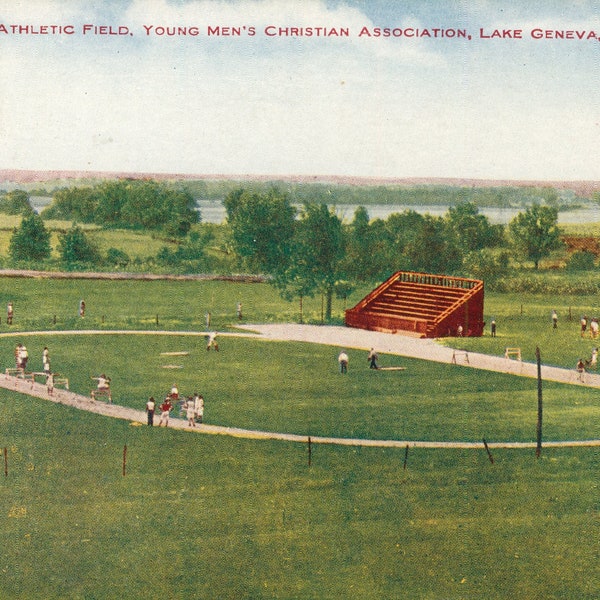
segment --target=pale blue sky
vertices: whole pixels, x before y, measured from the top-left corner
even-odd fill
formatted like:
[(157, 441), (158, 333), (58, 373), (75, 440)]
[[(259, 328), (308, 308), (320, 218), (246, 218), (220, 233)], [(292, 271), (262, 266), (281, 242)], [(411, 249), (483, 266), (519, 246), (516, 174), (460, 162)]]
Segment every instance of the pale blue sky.
[[(270, 175), (330, 175), (376, 177), (453, 177), (507, 179), (600, 179), (600, 163), (597, 150), (600, 127), (600, 43), (596, 40), (534, 40), (531, 29), (593, 31), (600, 37), (600, 1), (545, 2), (478, 0), (433, 1), (345, 0), (301, 1), (263, 0), (139, 0), (97, 3), (73, 0), (0, 0), (0, 23), (10, 31), (10, 26), (74, 25), (75, 35), (53, 35), (0, 33), (0, 65), (3, 76), (0, 98), (0, 168)], [(472, 39), (380, 38), (358, 36), (363, 27), (465, 29)], [(263, 30), (267, 26), (349, 28), (351, 37), (268, 37)], [(143, 26), (199, 27), (199, 36), (147, 36)], [(126, 26), (133, 35), (82, 35), (83, 24)], [(247, 26), (241, 37), (207, 37), (207, 26)], [(522, 29), (523, 39), (479, 39), (481, 27), (488, 36), (496, 29)]]

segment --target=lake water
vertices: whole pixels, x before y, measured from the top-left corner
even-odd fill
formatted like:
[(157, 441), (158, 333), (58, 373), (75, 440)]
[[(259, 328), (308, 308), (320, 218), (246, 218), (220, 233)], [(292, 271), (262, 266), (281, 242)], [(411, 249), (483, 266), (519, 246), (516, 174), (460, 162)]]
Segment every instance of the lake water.
[[(423, 214), (428, 213), (433, 216), (443, 216), (448, 210), (449, 206), (421, 206), (389, 205), (385, 204), (379, 205), (378, 204), (366, 206), (370, 219), (380, 218), (385, 220), (391, 214), (401, 212), (407, 208)], [(590, 206), (589, 207), (559, 212), (558, 220), (559, 224), (581, 224), (589, 222), (600, 222), (600, 206)], [(204, 223), (219, 223), (225, 222), (226, 212), (221, 201), (201, 199), (196, 201)], [(487, 217), (492, 224), (506, 224), (515, 216), (525, 209), (519, 208), (480, 208), (479, 212)], [(339, 204), (335, 206), (336, 214), (346, 221), (351, 221), (355, 212), (359, 205), (349, 204)], [(30, 197), (31, 206), (38, 212), (51, 202), (51, 197)]]
[[(365, 206), (371, 219), (377, 218), (386, 219), (389, 215), (410, 209), (423, 214), (428, 213), (433, 216), (443, 216), (448, 210), (449, 206), (422, 206), (390, 205), (386, 204), (376, 205)], [(580, 224), (590, 222), (600, 222), (600, 205), (567, 211), (560, 211), (558, 217), (558, 224)], [(220, 201), (200, 200), (198, 204), (202, 217), (202, 222), (215, 223), (222, 223), (226, 217), (226, 212)], [(523, 208), (486, 208), (479, 208), (479, 213), (486, 216), (492, 224), (507, 224), (520, 212), (524, 212)], [(355, 212), (359, 205), (347, 204), (339, 204), (335, 206), (336, 214), (346, 221), (351, 221)]]

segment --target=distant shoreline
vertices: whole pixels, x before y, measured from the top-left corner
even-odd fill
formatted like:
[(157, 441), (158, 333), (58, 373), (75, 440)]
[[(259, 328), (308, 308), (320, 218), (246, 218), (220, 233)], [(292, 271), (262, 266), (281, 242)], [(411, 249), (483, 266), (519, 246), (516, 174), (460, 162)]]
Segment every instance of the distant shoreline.
[(213, 181), (266, 182), (327, 183), (339, 185), (362, 186), (393, 185), (444, 185), (462, 187), (550, 187), (558, 189), (570, 189), (587, 196), (600, 189), (600, 181), (586, 180), (561, 181), (557, 180), (520, 180), (498, 179), (415, 177), (368, 177), (341, 175), (287, 175), (267, 174), (263, 175), (241, 174), (202, 174), (170, 173), (135, 173), (112, 171), (56, 170), (0, 169), (0, 186), (4, 183), (15, 184), (38, 184), (50, 181), (88, 179), (96, 180), (125, 178), (136, 179), (144, 179), (149, 178), (162, 181), (177, 180), (188, 181), (192, 180)]

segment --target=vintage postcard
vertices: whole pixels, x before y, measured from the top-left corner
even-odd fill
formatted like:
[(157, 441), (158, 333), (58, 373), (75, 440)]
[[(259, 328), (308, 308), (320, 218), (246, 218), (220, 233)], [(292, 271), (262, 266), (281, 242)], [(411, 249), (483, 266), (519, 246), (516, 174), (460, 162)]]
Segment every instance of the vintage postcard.
[(106, 0), (0, 0), (0, 458), (3, 468), (0, 598), (155, 598), (590, 599), (600, 597), (598, 352), (600, 224), (600, 3), (595, 0), (528, 2), (524, 0)]

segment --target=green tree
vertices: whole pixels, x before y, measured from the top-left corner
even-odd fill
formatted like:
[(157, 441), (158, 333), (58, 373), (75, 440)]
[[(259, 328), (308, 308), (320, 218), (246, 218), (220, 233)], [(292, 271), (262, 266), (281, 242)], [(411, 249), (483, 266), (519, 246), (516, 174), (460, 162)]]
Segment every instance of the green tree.
[(480, 250), (486, 247), (490, 247), (498, 245), (501, 240), (501, 236), (502, 228), (498, 228), (491, 225), (487, 217), (480, 214), (477, 205), (472, 202), (463, 202), (449, 208), (445, 218), (450, 231), (453, 233), (461, 249), (466, 252)]
[(411, 250), (416, 246), (418, 237), (424, 226), (425, 220), (425, 216), (413, 210), (407, 209), (400, 213), (390, 214), (385, 222), (385, 228), (387, 243), (387, 256), (390, 269), (391, 272), (407, 269), (412, 270), (418, 270), (418, 256), (416, 262), (411, 255), (415, 253)]
[(48, 258), (51, 252), (50, 240), (51, 234), (46, 228), (43, 221), (39, 215), (33, 213), (23, 218), (19, 226), (13, 230), (9, 245), (9, 254), (13, 260), (42, 260)]
[(96, 263), (100, 261), (100, 254), (96, 246), (89, 238), (78, 224), (74, 223), (69, 230), (59, 236), (59, 245), (58, 247), (61, 259), (67, 266), (72, 267), (84, 263)]
[(374, 220), (371, 224), (366, 207), (359, 206), (356, 210), (352, 221), (347, 227), (345, 261), (344, 270), (347, 276), (356, 281), (373, 281), (379, 279), (388, 266), (386, 247), (387, 240), (385, 234), (384, 222), (379, 219)]
[(325, 319), (330, 320), (332, 312), (332, 300), (336, 282), (343, 279), (344, 236), (341, 219), (324, 204), (307, 203), (304, 206), (294, 239), (294, 257), (289, 269), (278, 278), (277, 283), (280, 287), (299, 296), (310, 295), (317, 291), (325, 295), (326, 300)]
[(272, 188), (266, 195), (239, 189), (228, 194), (224, 202), (227, 213), (227, 221), (231, 230), (232, 243), (234, 250), (248, 268), (270, 274), (286, 270), (290, 259), (291, 249), (295, 228), (296, 209), (291, 204), (288, 196)]
[(89, 223), (94, 222), (96, 212), (98, 205), (98, 195), (96, 190), (90, 187), (73, 187), (69, 188), (62, 188), (54, 194), (52, 204), (44, 209), (41, 214), (44, 219), (61, 219)]
[(9, 192), (0, 197), (0, 212), (11, 215), (29, 215), (33, 213), (33, 209), (30, 203), (30, 198), (28, 193), (23, 190), (16, 189)]
[(164, 184), (151, 180), (122, 179), (114, 181), (108, 181), (90, 188), (63, 188), (54, 195), (52, 205), (43, 211), (44, 218), (58, 218), (87, 223), (96, 223), (104, 227), (139, 228), (164, 231), (168, 235), (174, 237), (184, 237), (190, 230), (192, 225), (200, 221), (200, 215), (193, 197), (189, 192), (171, 188)]
[(521, 253), (527, 260), (533, 261), (535, 269), (538, 269), (540, 260), (548, 256), (551, 252), (560, 248), (562, 244), (560, 237), (560, 230), (557, 224), (558, 218), (558, 209), (553, 206), (544, 206), (534, 203), (529, 209), (516, 215), (509, 223), (509, 232), (513, 246), (517, 252)]
[(452, 232), (448, 230), (443, 218), (426, 214), (423, 218), (422, 226), (415, 232), (414, 237), (405, 249), (405, 254), (416, 270), (432, 273), (443, 274), (450, 274), (458, 272), (462, 264), (463, 254)]

